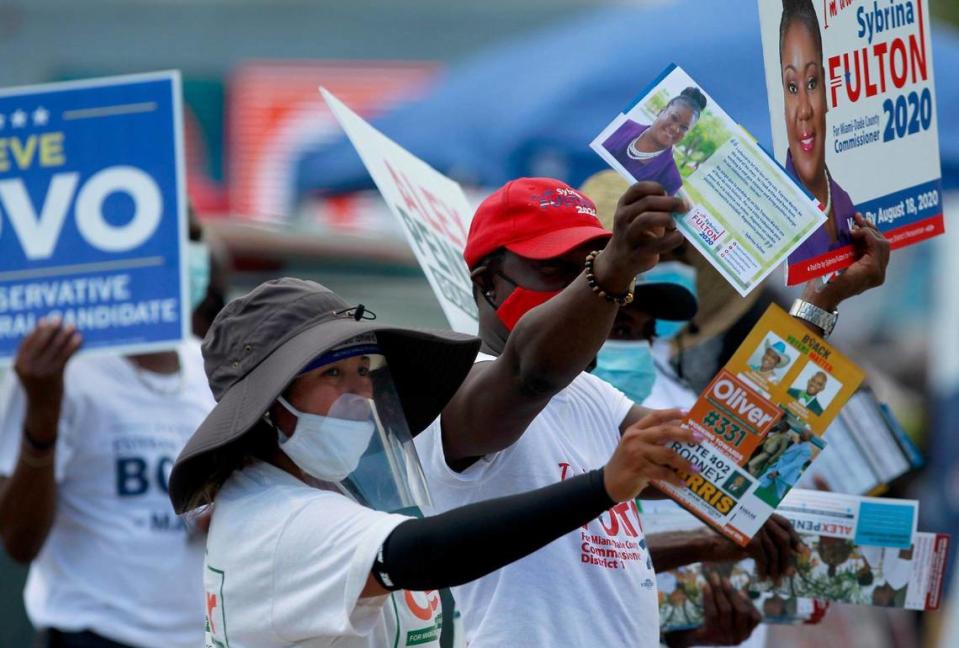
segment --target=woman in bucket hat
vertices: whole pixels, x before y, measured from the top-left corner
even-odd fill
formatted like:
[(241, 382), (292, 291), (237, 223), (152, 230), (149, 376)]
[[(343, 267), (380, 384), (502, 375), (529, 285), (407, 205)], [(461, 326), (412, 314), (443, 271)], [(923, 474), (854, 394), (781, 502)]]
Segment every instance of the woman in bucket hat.
[(287, 278), (268, 282), (227, 306), (213, 324), (203, 346), (206, 372), (218, 403), (182, 451), (170, 476), (170, 497), (178, 513), (213, 505), (204, 570), (207, 646), (451, 646), (451, 614), (437, 590), (478, 578), (530, 553), (637, 494), (649, 478), (646, 441), (626, 434), (605, 467), (539, 490), (462, 507), (428, 519), (411, 516), (429, 499), (411, 437), (432, 422), (471, 368), (480, 341), (457, 333), (402, 329), (374, 322), (363, 306), (350, 307), (334, 293), (316, 283)]

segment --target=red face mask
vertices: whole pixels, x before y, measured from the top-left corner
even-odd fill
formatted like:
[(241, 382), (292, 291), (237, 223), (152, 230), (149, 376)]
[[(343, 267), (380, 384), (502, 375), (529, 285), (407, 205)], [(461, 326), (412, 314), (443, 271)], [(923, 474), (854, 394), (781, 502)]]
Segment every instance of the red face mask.
[[(497, 316), (506, 327), (508, 331), (512, 331), (519, 319), (532, 309), (548, 301), (562, 291), (534, 291), (514, 284), (515, 288), (512, 292), (496, 310)], [(507, 277), (502, 277), (508, 281)]]

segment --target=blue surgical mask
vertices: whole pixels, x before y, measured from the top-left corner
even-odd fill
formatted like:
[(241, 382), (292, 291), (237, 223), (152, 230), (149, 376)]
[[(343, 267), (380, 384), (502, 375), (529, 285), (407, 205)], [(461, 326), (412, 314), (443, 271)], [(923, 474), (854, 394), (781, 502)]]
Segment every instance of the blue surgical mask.
[[(697, 297), (696, 284), (697, 275), (695, 267), (676, 261), (660, 262), (643, 275), (643, 283), (667, 283), (681, 286), (689, 290), (693, 297)], [(687, 321), (673, 321), (656, 319), (656, 337), (662, 339), (672, 339), (687, 325)]]
[(607, 340), (597, 354), (597, 364), (592, 373), (625, 393), (633, 402), (640, 404), (650, 395), (656, 378), (656, 372), (649, 342), (644, 340), (636, 341)]
[(210, 279), (210, 253), (208, 248), (204, 243), (197, 241), (188, 241), (186, 252), (187, 256), (189, 289), (189, 294), (191, 311), (196, 309), (205, 298), (207, 293)]

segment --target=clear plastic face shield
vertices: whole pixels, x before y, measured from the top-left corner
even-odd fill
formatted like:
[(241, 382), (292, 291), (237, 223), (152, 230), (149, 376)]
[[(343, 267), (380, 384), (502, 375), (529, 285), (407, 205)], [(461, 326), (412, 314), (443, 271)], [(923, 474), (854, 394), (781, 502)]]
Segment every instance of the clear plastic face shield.
[(374, 336), (369, 335), (360, 340), (353, 340), (314, 360), (278, 400), (279, 405), (295, 417), (296, 423), (291, 437), (278, 429), (279, 448), (320, 488), (335, 490), (370, 508), (390, 512), (418, 513), (420, 508), (431, 504), (424, 476), (389, 369), (375, 342)]

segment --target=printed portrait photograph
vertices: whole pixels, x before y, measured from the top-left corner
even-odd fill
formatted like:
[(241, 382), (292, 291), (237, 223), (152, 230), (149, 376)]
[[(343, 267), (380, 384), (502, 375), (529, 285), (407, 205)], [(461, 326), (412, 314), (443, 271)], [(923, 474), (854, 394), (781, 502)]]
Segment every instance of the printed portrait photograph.
[(668, 195), (676, 195), (683, 186), (683, 181), (698, 168), (732, 136), (722, 120), (710, 110), (711, 100), (689, 77), (679, 71), (674, 71), (626, 113), (618, 116), (599, 139), (601, 144), (599, 152), (607, 162), (621, 173), (625, 173), (634, 181), (656, 181), (663, 185)]
[(827, 410), (833, 399), (842, 390), (842, 383), (813, 362), (809, 362), (803, 369), (787, 390), (787, 394), (812, 415), (820, 416)]
[(751, 375), (771, 384), (778, 384), (782, 379), (799, 356), (799, 352), (789, 345), (781, 338), (773, 333), (768, 333), (749, 358), (747, 364)]

